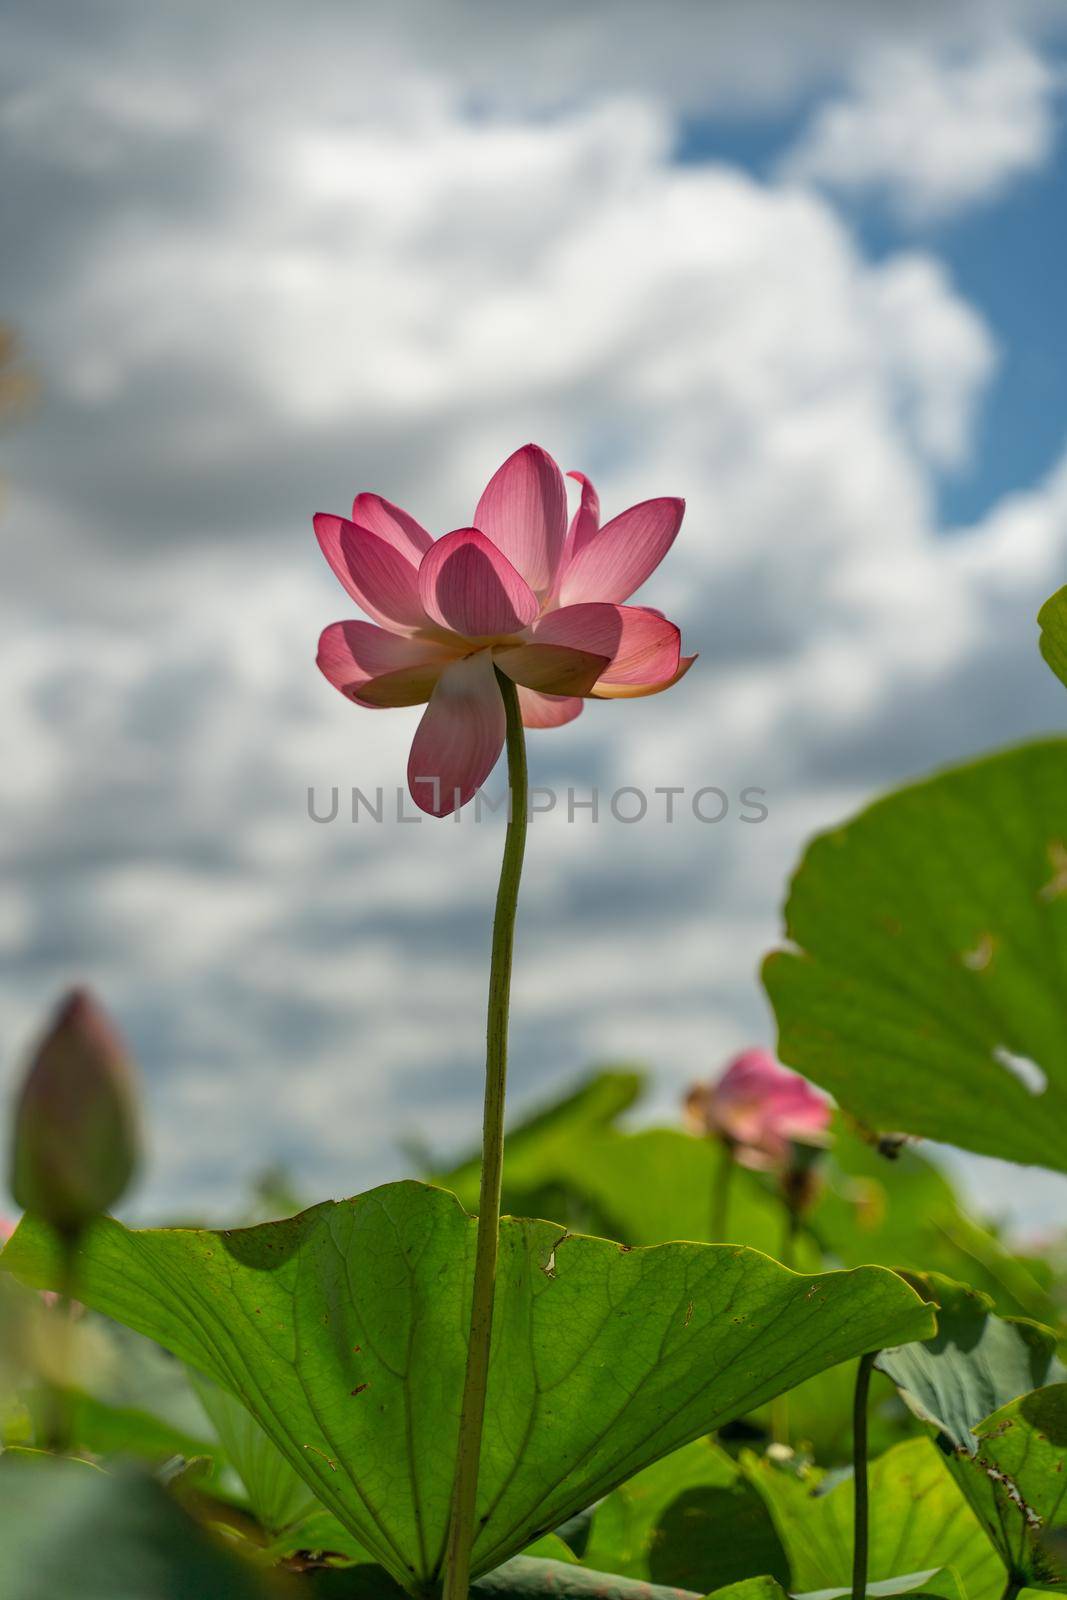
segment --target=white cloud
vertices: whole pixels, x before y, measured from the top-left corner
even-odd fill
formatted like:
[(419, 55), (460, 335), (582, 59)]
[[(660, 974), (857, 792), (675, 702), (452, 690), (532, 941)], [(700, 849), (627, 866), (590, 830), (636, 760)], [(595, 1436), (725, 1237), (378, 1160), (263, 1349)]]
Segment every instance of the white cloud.
[(1042, 166), (1052, 153), (1057, 75), (1038, 51), (1013, 34), (995, 33), (968, 48), (955, 43), (942, 53), (914, 45), (898, 45), (868, 53), (858, 61), (850, 87), (841, 97), (818, 106), (805, 133), (783, 163), (783, 171), (795, 179), (813, 181), (842, 191), (882, 193), (908, 219), (918, 223), (996, 199), (1010, 183)]
[(993, 372), (996, 356), (992, 335), (972, 308), (955, 296), (940, 264), (928, 255), (898, 254), (870, 278), (874, 318), (882, 334), (884, 359), (900, 385), (902, 409), (917, 448), (937, 467), (958, 467), (966, 461), (970, 446), (975, 409)]

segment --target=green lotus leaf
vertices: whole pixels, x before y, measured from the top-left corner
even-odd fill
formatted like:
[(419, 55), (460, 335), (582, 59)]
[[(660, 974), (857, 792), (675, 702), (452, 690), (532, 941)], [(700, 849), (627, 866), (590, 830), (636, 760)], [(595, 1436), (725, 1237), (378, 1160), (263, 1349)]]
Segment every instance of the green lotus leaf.
[[(591, 1225), (633, 1245), (708, 1237), (721, 1150), (713, 1143), (673, 1127), (626, 1132), (613, 1125), (619, 1111), (633, 1103), (634, 1076), (604, 1072), (558, 1103), (519, 1123), (506, 1140), (505, 1193), (510, 1209), (528, 1215), (550, 1200), (564, 1224), (579, 1230)], [(1057, 1314), (1051, 1299), (1025, 1266), (962, 1210), (945, 1175), (915, 1149), (904, 1149), (893, 1162), (881, 1156), (839, 1117), (835, 1120), (833, 1145), (820, 1165), (822, 1187), (807, 1230), (798, 1243), (799, 1265), (817, 1271), (825, 1253), (840, 1265), (880, 1264), (897, 1268), (936, 1267), (979, 1284), (1004, 1311), (1049, 1318)], [(853, 1378), (844, 1368), (820, 1373), (789, 1393), (789, 1439), (810, 1448), (821, 1463), (850, 1459)], [(732, 1175), (728, 1219), (729, 1239), (777, 1255), (783, 1242), (783, 1208), (773, 1180), (738, 1167)], [(880, 1452), (903, 1436), (907, 1421), (875, 1410), (871, 1420), (871, 1449)], [(477, 1204), (477, 1165), (468, 1162), (443, 1179), (469, 1205)], [(751, 1419), (770, 1430), (768, 1408)]]
[(1067, 685), (1067, 585), (1049, 598), (1042, 607), (1037, 619), (1042, 631), (1040, 639), (1041, 652), (1051, 669)]
[(716, 1591), (708, 1600), (784, 1600), (784, 1591), (776, 1580), (768, 1576), (760, 1576), (735, 1582)]
[[(969, 1600), (952, 1569), (944, 1568), (906, 1575), (889, 1580), (881, 1580), (867, 1584), (865, 1593), (872, 1600), (888, 1600), (892, 1597), (906, 1594), (918, 1597), (925, 1595), (937, 1596), (939, 1600)], [(852, 1585), (848, 1584), (795, 1595), (792, 1600), (845, 1600), (852, 1595)]]
[(937, 1274), (907, 1275), (922, 1297), (937, 1306), (938, 1327), (934, 1338), (880, 1351), (874, 1365), (893, 1380), (910, 1409), (923, 1421), (933, 1424), (952, 1450), (973, 1455), (977, 1447), (974, 1429), (989, 1413), (1030, 1390), (1056, 1380), (1065, 1373), (1056, 1353), (1056, 1333), (1031, 1320), (996, 1316), (988, 1296)]
[[(266, 1533), (276, 1537), (320, 1508), (317, 1498), (303, 1477), (299, 1476), (245, 1407), (229, 1393), (198, 1373), (190, 1371), (190, 1380), (233, 1468), (245, 1489), (250, 1508)], [(341, 1548), (335, 1543), (330, 1548)]]
[[(789, 1600), (786, 1592), (775, 1578), (764, 1575), (737, 1581), (702, 1597), (700, 1592), (655, 1584), (552, 1559), (516, 1557), (471, 1584), (473, 1600)], [(316, 1572), (305, 1582), (316, 1600), (394, 1600), (405, 1593), (377, 1567), (362, 1567), (339, 1572)], [(868, 1585), (869, 1600), (892, 1600), (899, 1595), (912, 1595), (918, 1600), (926, 1592), (937, 1596), (937, 1600), (969, 1600), (947, 1572), (914, 1574)], [(852, 1592), (850, 1586), (795, 1596), (793, 1600), (845, 1600)]]
[(545, 1533), (538, 1538), (521, 1553), (526, 1558), (536, 1558), (574, 1565), (580, 1564), (579, 1559), (557, 1533)]
[[(512, 1559), (494, 1572), (484, 1576), (471, 1588), (476, 1600), (521, 1600), (525, 1597), (547, 1600), (702, 1600), (697, 1593), (672, 1587), (655, 1585), (609, 1573), (586, 1569), (582, 1566), (521, 1556)], [(740, 1600), (766, 1600), (762, 1595), (754, 1595)], [(784, 1596), (776, 1595), (773, 1600), (785, 1600)]]
[[(969, 1600), (997, 1600), (1004, 1586), (1004, 1572), (995, 1554), (983, 1537), (974, 1513), (928, 1440), (919, 1437), (897, 1445), (869, 1465), (869, 1593), (876, 1593), (875, 1585), (904, 1578), (908, 1587), (922, 1587), (926, 1592), (951, 1593), (957, 1584)], [(848, 1473), (829, 1486), (815, 1470), (801, 1477), (770, 1460), (744, 1456), (745, 1470), (768, 1504), (790, 1562), (793, 1591), (851, 1590), (854, 1485)]]
[(786, 930), (796, 949), (773, 953), (764, 965), (764, 981), (778, 1019), (780, 1057), (834, 1094), (840, 1104), (872, 1132), (923, 1135), (1010, 1160), (1067, 1169), (1067, 1043), (1067, 740), (1033, 743), (950, 771), (892, 794), (809, 847), (794, 880), (786, 909)]
[[(704, 1600), (699, 1594), (585, 1568), (570, 1561), (520, 1555), (471, 1583), (471, 1600)], [(314, 1600), (402, 1600), (405, 1592), (377, 1566), (361, 1566), (338, 1571), (313, 1572), (302, 1582)], [(720, 1593), (729, 1600), (787, 1600), (782, 1590), (771, 1580), (752, 1580), (747, 1584)]]
[(978, 1446), (972, 1459), (958, 1463), (961, 1471), (969, 1469), (977, 1482), (986, 1481), (992, 1492), (975, 1497), (983, 1522), (1015, 1582), (1031, 1587), (1062, 1590), (1067, 1580), (1067, 1383), (1054, 1383), (1010, 1402), (974, 1428)]
[[(225, 1233), (188, 1230), (131, 1231), (108, 1219), (92, 1227), (78, 1256), (79, 1298), (156, 1340), (241, 1399), (297, 1473), (381, 1565), (414, 1594), (432, 1592), (443, 1562), (463, 1374), (476, 1223), (449, 1193), (411, 1182), (385, 1186), (348, 1202), (323, 1204), (287, 1221)], [(923, 1337), (934, 1330), (932, 1313), (901, 1278), (881, 1268), (799, 1276), (742, 1247), (672, 1244), (639, 1250), (567, 1233), (550, 1223), (507, 1218), (502, 1225), (498, 1290), (474, 1555), (474, 1573), (486, 1572), (653, 1461), (821, 1370), (864, 1351)], [(33, 1287), (53, 1286), (62, 1270), (54, 1238), (44, 1226), (25, 1219), (4, 1252), (3, 1265)]]
[(771, 1576), (788, 1587), (789, 1565), (765, 1503), (729, 1455), (709, 1439), (700, 1439), (643, 1470), (604, 1499), (596, 1509), (584, 1558), (589, 1566), (702, 1593), (757, 1575)]
[[(936, 1429), (936, 1439), (947, 1465), (1016, 1583), (1040, 1586), (1049, 1579), (1050, 1559), (1032, 1535), (1044, 1522), (1043, 1512), (1030, 1519), (1027, 1499), (1015, 1480), (1021, 1473), (1029, 1493), (1047, 1507), (1060, 1492), (1064, 1464), (1062, 1450), (1053, 1449), (1013, 1413), (1003, 1429), (1004, 1449), (1012, 1464), (1002, 1469), (992, 1462), (1001, 1443), (995, 1421), (1032, 1398), (1031, 1391), (1059, 1398), (1065, 1371), (1056, 1354), (1056, 1336), (1052, 1331), (1026, 1319), (1001, 1318), (993, 1314), (987, 1297), (933, 1274), (911, 1280), (924, 1296), (938, 1304), (938, 1331), (935, 1338), (880, 1352), (876, 1365), (895, 1381), (912, 1412)], [(1019, 1452), (1024, 1447), (1033, 1454), (1028, 1467)], [(1050, 1425), (1054, 1433), (1059, 1425), (1050, 1411)], [(1042, 1491), (1042, 1480), (1052, 1474), (1051, 1480)]]

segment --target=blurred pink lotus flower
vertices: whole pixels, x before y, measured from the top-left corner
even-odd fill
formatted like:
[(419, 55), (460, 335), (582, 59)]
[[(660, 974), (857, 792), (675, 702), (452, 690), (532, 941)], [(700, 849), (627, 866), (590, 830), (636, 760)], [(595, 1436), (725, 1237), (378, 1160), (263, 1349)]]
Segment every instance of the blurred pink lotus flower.
[(789, 1165), (792, 1144), (823, 1145), (831, 1116), (830, 1106), (803, 1078), (782, 1066), (766, 1051), (755, 1047), (736, 1056), (717, 1082), (693, 1084), (685, 1098), (686, 1119), (694, 1131), (724, 1140), (731, 1147), (738, 1162), (756, 1170), (777, 1170)]
[(371, 619), (333, 623), (320, 637), (317, 664), (330, 682), (356, 704), (376, 708), (428, 704), (414, 738), (408, 768), (408, 786), (418, 807), (435, 816), (447, 816), (470, 799), (495, 766), (505, 738), (505, 711), (494, 667), (517, 683), (524, 725), (543, 729), (568, 723), (582, 711), (582, 698), (629, 698), (659, 693), (679, 680), (696, 658), (681, 657), (679, 629), (656, 610), (623, 604), (659, 565), (680, 527), (685, 502), (672, 497), (641, 502), (601, 526), (598, 496), (587, 478), (572, 472), (581, 489), (580, 503), (568, 527), (565, 484), (557, 463), (542, 449), (530, 443), (517, 451), (497, 470), (477, 504), (473, 523), (436, 540), (408, 514), (376, 494), (357, 494), (350, 519), (321, 513), (313, 519), (320, 546), (337, 578)]

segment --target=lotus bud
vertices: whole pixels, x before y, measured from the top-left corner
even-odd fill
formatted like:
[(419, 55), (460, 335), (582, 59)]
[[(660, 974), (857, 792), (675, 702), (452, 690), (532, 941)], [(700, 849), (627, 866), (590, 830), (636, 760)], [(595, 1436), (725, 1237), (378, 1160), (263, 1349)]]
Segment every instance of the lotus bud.
[(11, 1187), (16, 1202), (70, 1237), (114, 1204), (128, 1186), (138, 1160), (138, 1118), (134, 1073), (122, 1041), (96, 1000), (84, 990), (73, 990), (62, 1003), (51, 1027), (37, 1048), (15, 1107)]

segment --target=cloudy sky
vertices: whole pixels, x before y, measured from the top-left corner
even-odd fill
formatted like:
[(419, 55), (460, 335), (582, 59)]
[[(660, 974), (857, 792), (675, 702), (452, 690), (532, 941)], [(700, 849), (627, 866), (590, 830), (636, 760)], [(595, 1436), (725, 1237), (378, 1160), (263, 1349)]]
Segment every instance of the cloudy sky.
[[(0, 1032), (8, 1075), (65, 983), (94, 983), (133, 1040), (147, 1079), (153, 1150), (138, 1210), (232, 1208), (257, 1168), (283, 1158), (309, 1195), (351, 1192), (403, 1170), (397, 1142), (414, 1136), (453, 1151), (478, 1128), (488, 923), (501, 823), (310, 821), (307, 792), (397, 790), (417, 712), (360, 712), (325, 685), (312, 664), (319, 629), (353, 610), (320, 559), (309, 520), (370, 488), (402, 503), (437, 533), (467, 523), (483, 484), (504, 455), (531, 437), (596, 481), (609, 514), (650, 495), (685, 495), (689, 511), (675, 551), (641, 596), (679, 619), (699, 664), (667, 697), (590, 707), (570, 728), (530, 736), (533, 782), (563, 789), (718, 785), (732, 801), (723, 822), (538, 817), (530, 836), (513, 1019), (513, 1104), (531, 1104), (603, 1059), (647, 1062), (660, 1111), (733, 1048), (773, 1037), (755, 968), (777, 933), (785, 878), (804, 839), (898, 780), (1064, 723), (1064, 697), (1036, 654), (1034, 612), (1067, 575), (1067, 369), (1062, 359), (1067, 203), (1064, 127), (1067, 33), (1052, 4), (734, 0), (501, 7), (477, 0), (375, 5), (48, 0), (7, 20), (0, 84), (4, 272), (0, 316), (15, 323), (42, 386), (37, 409), (0, 441), (5, 531)], [(984, 1162), (966, 1168), (976, 1192), (1029, 1225), (1063, 1202), (1067, 1184)], [(736, 797), (749, 785), (766, 790), (767, 821), (742, 824)]]

